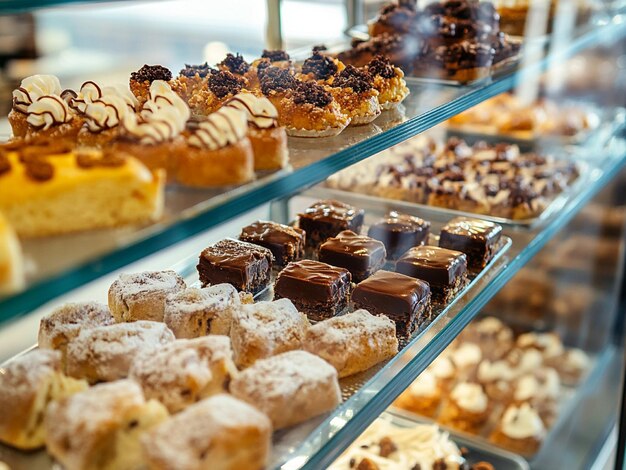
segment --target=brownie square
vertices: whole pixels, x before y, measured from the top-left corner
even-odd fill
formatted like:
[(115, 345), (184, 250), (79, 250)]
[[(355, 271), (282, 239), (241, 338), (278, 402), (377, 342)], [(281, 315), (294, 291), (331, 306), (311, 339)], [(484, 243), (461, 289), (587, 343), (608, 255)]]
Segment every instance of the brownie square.
[(321, 320), (335, 316), (343, 310), (347, 305), (351, 289), (351, 273), (346, 269), (332, 266), (322, 262), (307, 260), (301, 260), (287, 265), (278, 276), (274, 288), (275, 298), (289, 298), (299, 310), (304, 313), (312, 320)]
[(338, 201), (330, 200), (323, 200), (315, 203), (308, 208), (302, 213), (298, 215), (298, 226), (306, 232), (307, 236), (307, 246), (316, 249), (327, 239), (335, 236), (340, 232), (344, 230), (350, 230), (359, 234), (363, 224), (364, 216), (364, 211), (347, 204)]
[(267, 287), (270, 281), (270, 276), (273, 259), (271, 251), (266, 248), (253, 244), (232, 239), (224, 239), (205, 249), (200, 256), (197, 268), (202, 286), (224, 283), (228, 283), (234, 286), (237, 290), (248, 292), (254, 295)]
[(383, 314), (396, 323), (396, 334), (401, 338), (408, 338), (423, 323), (430, 318), (431, 312), (430, 300), (431, 296), (428, 283), (412, 277), (397, 273), (383, 270), (379, 270), (370, 277), (357, 285), (352, 295), (352, 300), (355, 307), (364, 309), (375, 315)]
[(432, 292), (433, 300), (445, 304), (451, 301), (467, 283), (467, 259), (464, 253), (434, 246), (418, 246), (408, 250), (396, 263), (396, 271), (403, 274), (428, 282)]
[(305, 233), (302, 229), (281, 224), (269, 221), (258, 221), (243, 228), (239, 237), (240, 240), (262, 246), (270, 250), (274, 256), (275, 262), (277, 266), (282, 268), (290, 262), (300, 259), (304, 256), (305, 238)]
[(488, 264), (496, 253), (501, 237), (502, 227), (492, 222), (482, 220), (463, 217), (456, 217), (450, 221), (442, 228), (439, 241), (439, 246), (463, 252), (467, 255), (469, 267), (476, 270), (481, 270)]
[(385, 263), (386, 255), (385, 247), (383, 243), (370, 237), (359, 235), (351, 231), (347, 230), (341, 232), (335, 237), (329, 238), (320, 246), (318, 258), (321, 262), (348, 269), (352, 276), (353, 282), (359, 282), (365, 279), (382, 267)]
[(412, 247), (425, 244), (427, 240), (430, 230), (430, 222), (417, 217), (392, 211), (369, 228), (368, 235), (384, 243), (387, 253), (387, 258), (395, 260)]

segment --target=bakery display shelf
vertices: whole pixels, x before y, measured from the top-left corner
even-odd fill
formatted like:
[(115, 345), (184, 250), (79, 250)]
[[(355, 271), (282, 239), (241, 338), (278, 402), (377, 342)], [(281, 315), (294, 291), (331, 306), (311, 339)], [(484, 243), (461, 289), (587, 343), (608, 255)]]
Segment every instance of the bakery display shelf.
[(409, 85), (411, 93), (399, 110), (386, 112), (371, 124), (347, 129), (338, 136), (320, 139), (290, 138), (289, 143), (291, 169), (258, 179), (254, 182), (228, 191), (200, 191), (171, 188), (167, 193), (168, 218), (152, 226), (137, 230), (128, 229), (96, 232), (28, 241), (26, 247), (27, 266), (34, 266), (29, 277), (26, 290), (0, 301), (0, 323), (28, 313), (44, 303), (61, 294), (226, 221), (264, 203), (289, 195), (320, 182), (333, 173), (424, 131), (466, 109), (513, 87), (522, 73), (537, 74), (552, 62), (563, 59), (600, 41), (615, 39), (626, 33), (618, 18), (606, 25), (595, 29), (571, 41), (568, 48), (548, 56), (520, 71), (471, 87), (447, 87), (423, 83), (413, 83)]

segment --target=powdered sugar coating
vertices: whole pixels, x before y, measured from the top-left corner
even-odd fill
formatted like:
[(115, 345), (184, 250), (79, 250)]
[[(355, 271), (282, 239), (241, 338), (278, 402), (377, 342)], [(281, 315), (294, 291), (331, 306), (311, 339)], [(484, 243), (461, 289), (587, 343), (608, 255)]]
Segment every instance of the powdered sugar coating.
[[(271, 426), (269, 419), (263, 414), (251, 406), (228, 395), (220, 394), (198, 402), (147, 433), (141, 440), (151, 468), (162, 468), (182, 470), (194, 470), (204, 468), (264, 468), (269, 453)], [(232, 466), (224, 467), (224, 460), (230, 462)]]
[(167, 296), (164, 311), (164, 321), (172, 330), (177, 338), (192, 338), (211, 334), (226, 335), (230, 333), (233, 311), (241, 305), (240, 295), (235, 287), (229, 284), (218, 284), (200, 289), (196, 288), (190, 288)]
[(80, 302), (76, 303), (68, 303), (54, 310), (49, 314), (41, 319), (38, 340), (39, 348), (56, 349), (64, 349), (69, 341), (77, 336), (82, 329), (93, 327), (110, 325), (114, 323), (114, 318), (106, 305), (98, 302)]
[(19, 356), (6, 363), (0, 370), (0, 404), (8, 409), (15, 400), (27, 400), (35, 395), (42, 384), (46, 380), (52, 375), (61, 371), (61, 353), (57, 351), (40, 349), (36, 349), (28, 353)]
[(185, 289), (186, 285), (183, 279), (175, 272), (171, 270), (151, 271), (129, 274), (121, 274), (117, 280), (111, 285), (108, 295), (109, 307), (117, 322), (144, 320), (163, 321), (165, 301), (168, 295)]
[(380, 362), (396, 354), (398, 349), (398, 341), (396, 336), (395, 323), (391, 320), (384, 316), (375, 316), (362, 309), (350, 313), (322, 321), (310, 327), (303, 344), (306, 350), (323, 358), (336, 368), (341, 378), (367, 369)]
[(276, 428), (280, 428), (300, 422), (332, 409), (342, 402), (336, 369), (321, 358), (307, 352), (295, 350), (283, 353), (269, 358), (258, 360), (254, 365), (240, 373), (231, 383), (231, 394), (257, 407), (269, 416)]
[(242, 306), (234, 315), (231, 330), (231, 338), (236, 364), (240, 367), (247, 367), (253, 364), (256, 360), (278, 354), (283, 352), (301, 348), (306, 331), (310, 326), (307, 317), (298, 311), (289, 299), (280, 299), (272, 302), (264, 301)]
[(230, 379), (237, 371), (232, 359), (232, 351), (229, 337), (213, 335), (195, 339), (180, 339), (165, 345), (157, 350), (140, 353), (133, 362), (129, 376), (141, 384), (146, 397), (157, 399), (167, 407), (170, 412), (176, 412), (203, 398), (219, 393), (227, 392), (227, 387)]
[(92, 382), (117, 380), (127, 376), (132, 361), (138, 353), (154, 351), (175, 339), (173, 333), (163, 323), (147, 321), (139, 321), (132, 323), (123, 323), (102, 327), (97, 327), (81, 331), (78, 336), (69, 343), (67, 349), (67, 371), (69, 375), (80, 378), (85, 378)]

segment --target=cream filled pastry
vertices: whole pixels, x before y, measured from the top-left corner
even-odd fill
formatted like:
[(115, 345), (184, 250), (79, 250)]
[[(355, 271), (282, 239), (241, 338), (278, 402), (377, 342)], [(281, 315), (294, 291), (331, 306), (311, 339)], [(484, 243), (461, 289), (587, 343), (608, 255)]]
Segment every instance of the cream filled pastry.
[(113, 142), (115, 150), (127, 153), (139, 159), (152, 170), (165, 169), (168, 173), (168, 180), (173, 180), (178, 159), (185, 150), (184, 140), (181, 135), (190, 116), (190, 111), (186, 104), (171, 88), (167, 83), (161, 80), (155, 80), (150, 84), (149, 99), (145, 102), (139, 115), (132, 113), (127, 113), (121, 123), (122, 129), (121, 137)]
[(489, 399), (479, 383), (461, 382), (456, 385), (451, 393), (447, 404), (440, 416), (439, 421), (441, 424), (455, 428), (465, 432), (478, 433), (489, 417)]
[(78, 144), (100, 147), (119, 135), (121, 124), (128, 114), (134, 114), (138, 104), (137, 100), (127, 87), (121, 86), (113, 86), (101, 87), (94, 82), (88, 81), (83, 84), (79, 92), (70, 102), (70, 106), (83, 116), (85, 123), (78, 136)]
[(400, 397), (396, 400), (395, 405), (403, 409), (431, 418), (435, 417), (438, 410), (442, 395), (437, 379), (433, 373), (428, 370), (424, 370), (420, 375)]
[(492, 442), (515, 452), (527, 455), (536, 453), (545, 437), (546, 431), (545, 427), (537, 411), (530, 406), (527, 402), (519, 406), (513, 405), (509, 406), (503, 414), (496, 428), (489, 438)]
[(8, 118), (12, 128), (14, 137), (21, 137), (42, 136), (59, 138), (64, 137), (74, 138), (80, 129), (82, 121), (69, 107), (63, 97), (60, 83), (57, 77), (50, 75), (34, 75), (23, 80), (19, 88), (13, 91), (13, 106)]
[(288, 164), (287, 136), (284, 128), (278, 125), (278, 112), (274, 105), (264, 96), (259, 97), (251, 93), (239, 93), (225, 103), (224, 107), (234, 108), (245, 112), (248, 120), (248, 137), (251, 143), (254, 155), (254, 170), (272, 170), (282, 168)]
[(178, 182), (185, 185), (205, 187), (245, 183), (254, 179), (254, 157), (251, 143), (247, 136), (248, 130), (248, 120), (245, 112), (229, 107), (225, 107), (209, 115), (204, 121), (194, 124), (189, 131), (186, 141), (186, 148), (180, 157), (176, 174)]

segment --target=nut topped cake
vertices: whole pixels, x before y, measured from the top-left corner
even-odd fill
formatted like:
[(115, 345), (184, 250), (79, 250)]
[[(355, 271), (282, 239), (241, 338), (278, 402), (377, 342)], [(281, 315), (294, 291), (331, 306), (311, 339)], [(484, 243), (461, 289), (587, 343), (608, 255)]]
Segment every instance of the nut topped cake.
[(306, 260), (292, 262), (283, 269), (278, 276), (274, 288), (275, 298), (286, 298), (292, 301), (299, 311), (303, 312), (312, 320), (321, 320), (332, 317), (340, 313), (347, 306), (351, 288), (351, 274), (347, 269), (316, 261)]
[(479, 270), (485, 267), (491, 260), (496, 253), (501, 236), (502, 228), (501, 226), (492, 222), (464, 217), (456, 217), (448, 222), (441, 230), (439, 242), (439, 246), (445, 248), (462, 252), (467, 255), (469, 268)]
[(202, 286), (214, 284), (229, 283), (239, 290), (255, 294), (266, 288), (269, 284), (273, 258), (272, 252), (268, 249), (254, 244), (232, 239), (224, 239), (210, 246), (201, 252), (197, 268)]
[(382, 267), (385, 262), (386, 254), (385, 247), (383, 243), (367, 236), (358, 235), (350, 230), (346, 230), (339, 233), (336, 237), (332, 237), (326, 240), (320, 247), (318, 255), (319, 261), (348, 269), (352, 276), (353, 282), (359, 282), (365, 279)]
[(467, 276), (467, 258), (465, 254), (458, 251), (432, 246), (423, 245), (409, 249), (397, 262), (396, 271), (425, 281), (429, 284), (434, 300), (444, 304), (448, 303), (464, 288), (468, 281)]
[(388, 317), (396, 323), (396, 332), (399, 338), (408, 338), (423, 323), (431, 317), (431, 293), (428, 283), (399, 273), (380, 270), (357, 285), (352, 296), (352, 300), (356, 308), (362, 308), (376, 315), (382, 314)]
[(422, 245), (427, 241), (430, 230), (430, 222), (417, 217), (392, 211), (375, 223), (371, 225), (368, 231), (368, 236), (378, 240), (384, 243), (386, 250), (388, 259), (396, 259), (406, 252), (410, 248), (415, 246)]
[(281, 224), (269, 221), (258, 221), (243, 228), (239, 237), (240, 240), (262, 246), (270, 250), (274, 256), (275, 260), (277, 266), (282, 267), (293, 261), (300, 259), (304, 256), (304, 250), (306, 237), (306, 233), (300, 228)]
[(356, 233), (360, 233), (364, 218), (364, 211), (347, 204), (333, 200), (323, 200), (315, 203), (298, 215), (298, 226), (306, 232), (307, 236), (307, 246), (311, 247), (315, 249), (328, 238), (336, 236), (340, 232), (344, 230), (350, 230)]

